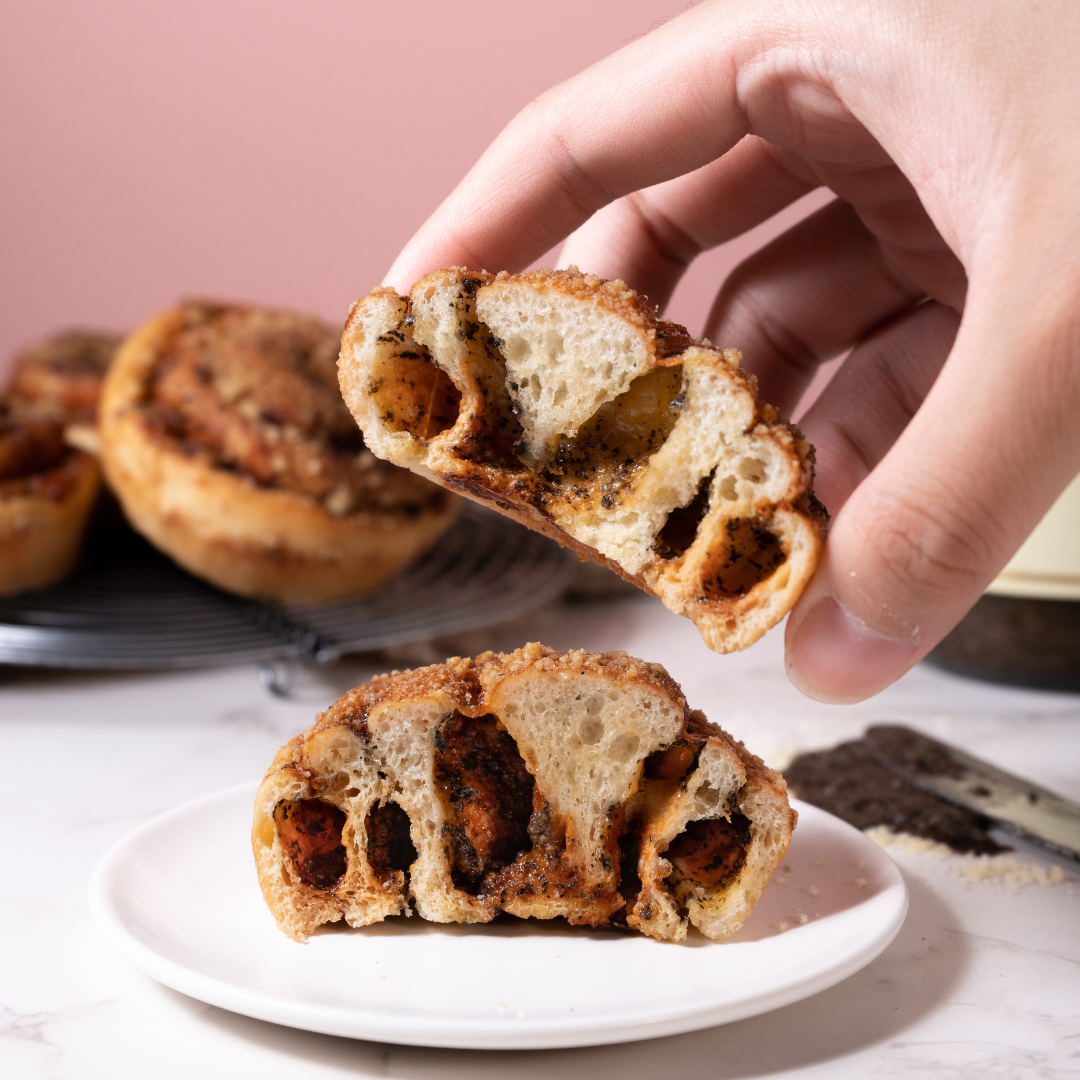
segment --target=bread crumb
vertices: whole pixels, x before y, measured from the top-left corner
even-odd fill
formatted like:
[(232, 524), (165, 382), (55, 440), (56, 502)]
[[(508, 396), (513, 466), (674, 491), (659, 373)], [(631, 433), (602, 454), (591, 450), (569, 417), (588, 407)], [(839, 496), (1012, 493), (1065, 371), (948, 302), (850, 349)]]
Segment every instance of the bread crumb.
[(958, 853), (941, 843), (905, 833), (894, 833), (885, 826), (876, 826), (865, 831), (865, 835), (882, 847), (895, 847), (913, 854), (951, 860), (953, 873), (967, 886), (973, 883), (1000, 883), (1013, 891), (1033, 885), (1055, 886), (1069, 881), (1060, 865), (1045, 866), (1021, 861), (1010, 855), (974, 855)]
[(1009, 856), (997, 856), (976, 859), (964, 868), (964, 876), (968, 881), (977, 882), (992, 880), (1002, 880), (1010, 886), (1023, 887), (1030, 885), (1041, 885), (1045, 886), (1062, 884), (1065, 880), (1065, 876), (1060, 866), (1045, 867), (1034, 864), (1022, 863)]
[(895, 833), (883, 824), (864, 830), (864, 834), (875, 843), (884, 848), (895, 846), (913, 854), (925, 855), (936, 858), (947, 858), (957, 854), (945, 844), (925, 838), (905, 833)]

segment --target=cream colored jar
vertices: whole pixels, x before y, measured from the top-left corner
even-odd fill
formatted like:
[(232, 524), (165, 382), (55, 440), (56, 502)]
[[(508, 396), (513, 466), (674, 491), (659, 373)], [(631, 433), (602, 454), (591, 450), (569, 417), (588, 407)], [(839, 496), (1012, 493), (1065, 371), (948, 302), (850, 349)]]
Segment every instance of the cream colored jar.
[(1061, 600), (1080, 600), (1080, 475), (1065, 491), (1004, 569), (986, 591), (992, 595)]

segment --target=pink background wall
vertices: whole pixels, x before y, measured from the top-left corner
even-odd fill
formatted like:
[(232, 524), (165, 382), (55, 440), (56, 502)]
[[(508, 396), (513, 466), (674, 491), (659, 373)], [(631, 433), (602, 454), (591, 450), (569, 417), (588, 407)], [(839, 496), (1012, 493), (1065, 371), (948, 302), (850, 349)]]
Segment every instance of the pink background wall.
[[(515, 112), (536, 94), (683, 10), (687, 0), (458, 0), (397, 0), (389, 3), (337, 0), (6, 0), (0, 7), (0, 372), (16, 348), (42, 335), (73, 326), (125, 329), (187, 294), (238, 299), (309, 309), (340, 323), (352, 300), (377, 284), (399, 249)], [(806, 209), (803, 204), (696, 262), (667, 312), (699, 332), (718, 284), (737, 260)]]

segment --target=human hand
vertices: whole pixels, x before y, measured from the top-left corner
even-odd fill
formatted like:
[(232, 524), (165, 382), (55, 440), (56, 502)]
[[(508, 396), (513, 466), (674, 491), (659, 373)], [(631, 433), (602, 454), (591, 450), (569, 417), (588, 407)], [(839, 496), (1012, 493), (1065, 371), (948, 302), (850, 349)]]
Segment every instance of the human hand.
[(572, 232), (559, 261), (605, 277), (620, 277), (663, 307), (693, 256), (746, 230), (816, 186), (828, 186), (838, 198), (737, 267), (722, 287), (704, 331), (712, 340), (741, 349), (765, 399), (790, 413), (821, 361), (853, 350), (801, 424), (818, 451), (817, 492), (834, 517), (822, 564), (787, 622), (788, 675), (808, 695), (851, 702), (880, 691), (926, 654), (970, 607), (1080, 467), (1080, 7), (1068, 0), (894, 0), (868, 4), (859, 0), (708, 0), (540, 97), (519, 114), (399, 256), (386, 281), (403, 293), (421, 275), (444, 264), (519, 270)]

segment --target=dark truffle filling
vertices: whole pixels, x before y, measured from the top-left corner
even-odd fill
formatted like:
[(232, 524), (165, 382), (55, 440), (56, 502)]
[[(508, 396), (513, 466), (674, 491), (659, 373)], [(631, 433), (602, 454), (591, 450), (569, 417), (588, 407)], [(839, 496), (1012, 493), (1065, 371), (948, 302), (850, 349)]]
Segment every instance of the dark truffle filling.
[(523, 467), (518, 453), (523, 435), (523, 429), (507, 389), (505, 364), (488, 329), (482, 323), (468, 324), (476, 328), (469, 338), (473, 343), (471, 361), (478, 403), (474, 412), (470, 414), (467, 430), (453, 446), (453, 453), (460, 458), (515, 474), (522, 472)]
[(664, 525), (658, 534), (654, 549), (658, 557), (665, 559), (672, 559), (683, 555), (695, 540), (698, 528), (708, 511), (710, 502), (710, 488), (712, 481), (712, 474), (702, 479), (694, 498), (687, 506), (677, 508), (670, 512)]
[(667, 748), (655, 752), (647, 757), (644, 763), (644, 776), (652, 780), (671, 780), (680, 778), (687, 774), (696, 762), (701, 746), (700, 741), (680, 740)]
[(737, 598), (745, 595), (757, 584), (771, 576), (776, 569), (786, 561), (786, 555), (778, 538), (768, 530), (760, 520), (748, 518), (734, 518), (725, 522), (726, 538), (714, 559), (713, 565), (705, 571), (704, 599), (708, 600)]
[(378, 405), (383, 423), (390, 431), (405, 431), (427, 441), (452, 428), (458, 419), (461, 394), (448, 375), (436, 366), (425, 349), (406, 339), (401, 331), (390, 331), (379, 339), (393, 347), (393, 354), (382, 360), (366, 391)]
[(579, 430), (574, 438), (561, 437), (551, 460), (538, 475), (551, 486), (553, 493), (560, 488), (570, 498), (598, 499), (605, 509), (616, 505), (621, 491), (634, 476), (646, 466), (649, 457), (663, 445), (675, 425), (681, 404), (682, 366), (656, 368), (636, 378), (625, 392), (602, 406)]
[(396, 872), (407, 872), (417, 857), (417, 852), (411, 840), (410, 821), (406, 812), (397, 803), (389, 802), (381, 806), (373, 806), (366, 817), (367, 850), (368, 860), (375, 872), (384, 882), (392, 878)]
[(500, 728), (496, 716), (490, 715), (472, 719), (455, 712), (443, 725), (437, 738), (435, 776), (438, 789), (448, 807), (448, 820), (444, 830), (454, 887), (474, 895), (479, 893), (485, 876), (513, 862), (518, 854), (533, 847), (528, 828), (533, 810), (534, 781), (509, 734)]
[(733, 813), (730, 821), (723, 818), (690, 821), (684, 831), (671, 842), (663, 855), (674, 867), (668, 879), (672, 886), (684, 881), (694, 885), (710, 888), (720, 887), (737, 875), (744, 865), (751, 837), (749, 819), (738, 813)]
[(304, 883), (322, 890), (332, 890), (347, 870), (347, 853), (342, 841), (342, 831), (346, 822), (346, 814), (336, 807), (317, 798), (293, 802), (283, 801), (275, 808), (274, 817), (280, 839), (297, 874)]

